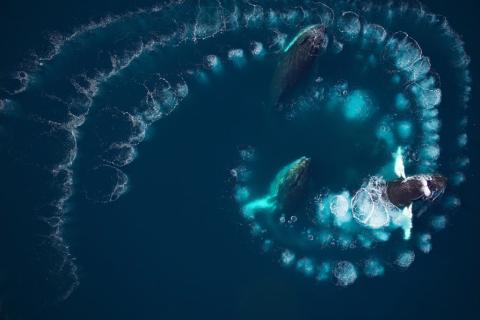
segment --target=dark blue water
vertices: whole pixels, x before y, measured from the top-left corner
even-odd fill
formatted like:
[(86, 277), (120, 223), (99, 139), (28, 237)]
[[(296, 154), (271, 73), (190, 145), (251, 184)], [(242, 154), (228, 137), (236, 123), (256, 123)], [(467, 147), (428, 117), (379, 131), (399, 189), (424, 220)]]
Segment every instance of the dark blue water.
[[(418, 256), (413, 266), (405, 271), (392, 270), (379, 279), (359, 278), (354, 285), (346, 288), (313, 281), (280, 266), (275, 256), (261, 253), (232, 199), (232, 182), (228, 173), (238, 160), (238, 147), (255, 143), (268, 157), (262, 173), (267, 176), (274, 174), (279, 166), (303, 149), (311, 148), (307, 140), (297, 144), (295, 140), (307, 136), (308, 130), (286, 128), (297, 136), (272, 134), (262, 109), (268, 99), (261, 85), (268, 83), (272, 65), (257, 63), (240, 70), (229, 68), (225, 72), (228, 76), (205, 85), (198, 83), (189, 87), (191, 93), (173, 113), (152, 125), (134, 163), (123, 169), (129, 178), (128, 192), (114, 202), (101, 204), (86, 200), (92, 184), (103, 190), (103, 181), (90, 173), (97, 160), (96, 153), (104, 147), (95, 134), (98, 127), (114, 137), (118, 131), (108, 129), (110, 118), (86, 124), (78, 139), (79, 152), (74, 167), (77, 184), (68, 205), (67, 219), (63, 235), (76, 265), (79, 285), (66, 300), (57, 302), (71, 280), (68, 267), (49, 272), (62, 258), (40, 244), (50, 228), (33, 217), (55, 209), (43, 205), (44, 199), (62, 191), (45, 182), (51, 177), (30, 162), (48, 165), (58, 160), (55, 146), (50, 147), (33, 133), (42, 130), (14, 120), (28, 114), (30, 109), (16, 110), (10, 118), (2, 119), (2, 136), (0, 149), (3, 159), (0, 215), (1, 219), (0, 294), (0, 318), (11, 319), (280, 319), (428, 319), (475, 318), (480, 315), (478, 233), (480, 206), (477, 201), (479, 115), (478, 106), (478, 54), (476, 5), (474, 1), (424, 1), (431, 11), (447, 16), (450, 23), (463, 38), (467, 52), (472, 58), (473, 95), (468, 112), (468, 153), (471, 163), (466, 173), (467, 182), (458, 190), (462, 203), (449, 220), (447, 229), (435, 235), (431, 254)], [(77, 2), (51, 1), (41, 4), (31, 1), (4, 1), (0, 2), (0, 73), (5, 79), (31, 50), (45, 46), (45, 34), (51, 31), (68, 32), (71, 28), (105, 16), (156, 4), (152, 1), (89, 1)], [(142, 85), (128, 86), (119, 80), (108, 84), (98, 104), (104, 107), (128, 108), (133, 102)], [(348, 176), (344, 169), (349, 155), (348, 148), (338, 148), (324, 135), (321, 149), (334, 155), (321, 164), (331, 168), (326, 176), (331, 184)], [(177, 57), (175, 48), (151, 57), (152, 68), (160, 68), (155, 59), (174, 60), (179, 66), (198, 59), (205, 50), (193, 47)], [(52, 68), (79, 70), (88, 69), (89, 55), (77, 61), (67, 54), (65, 60)], [(368, 164), (378, 158), (359, 154), (355, 160), (362, 163), (357, 169), (363, 174), (371, 174)], [(60, 92), (68, 87), (59, 76), (48, 85)], [(347, 143), (349, 135), (358, 135), (361, 129), (350, 128), (350, 132), (335, 137), (336, 141)], [(326, 135), (332, 134), (336, 126), (334, 120), (324, 122)], [(148, 68), (132, 65), (131, 79)], [(103, 61), (100, 53), (93, 50), (91, 64)], [(220, 38), (203, 45), (217, 44), (216, 51), (223, 51)], [(92, 118), (102, 119), (102, 110), (92, 110)], [(456, 158), (456, 154), (446, 152), (442, 161)], [(22, 102), (31, 106), (37, 102), (26, 96)], [(458, 125), (444, 120), (448, 132)], [(176, 66), (165, 63), (164, 69), (175, 70)], [(446, 114), (453, 119), (459, 115), (453, 111)], [(446, 89), (452, 85), (444, 74)], [(259, 97), (253, 105), (251, 96)], [(123, 93), (112, 97), (109, 92)], [(116, 44), (123, 46), (121, 36)]]

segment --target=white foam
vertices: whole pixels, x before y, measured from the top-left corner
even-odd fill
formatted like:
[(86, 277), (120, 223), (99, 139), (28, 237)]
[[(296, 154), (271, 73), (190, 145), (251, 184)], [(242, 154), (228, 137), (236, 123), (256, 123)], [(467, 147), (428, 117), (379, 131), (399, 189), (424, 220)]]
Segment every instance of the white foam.
[(342, 219), (346, 218), (349, 208), (349, 202), (347, 198), (345, 196), (341, 195), (335, 195), (330, 201), (330, 211), (334, 214), (336, 218), (341, 219)]

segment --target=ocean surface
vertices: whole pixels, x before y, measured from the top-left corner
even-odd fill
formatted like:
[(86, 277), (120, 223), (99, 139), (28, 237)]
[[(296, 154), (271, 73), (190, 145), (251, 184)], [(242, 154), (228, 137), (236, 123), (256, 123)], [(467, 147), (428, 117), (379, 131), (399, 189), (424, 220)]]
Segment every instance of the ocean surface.
[[(261, 250), (261, 241), (254, 237), (248, 221), (242, 217), (237, 203), (232, 169), (240, 165), (239, 151), (253, 147), (259, 160), (255, 167), (252, 193), (261, 194), (280, 167), (306, 153), (317, 160), (314, 169), (317, 179), (334, 188), (358, 186), (390, 157), (378, 154), (376, 139), (365, 130), (381, 119), (381, 111), (363, 123), (347, 125), (339, 114), (329, 118), (298, 117), (297, 121), (279, 125), (267, 120), (263, 109), (269, 104), (268, 89), (277, 59), (238, 61), (232, 48), (240, 47), (263, 32), (256, 28), (184, 44), (174, 38), (184, 16), (186, 21), (196, 15), (200, 1), (186, 1), (170, 17), (167, 9), (159, 9), (159, 19), (149, 15), (144, 21), (120, 22), (113, 28), (95, 26), (95, 31), (61, 50), (56, 58), (37, 64), (40, 76), (23, 92), (11, 92), (22, 87), (8, 79), (17, 70), (24, 70), (36, 53), (49, 51), (56, 35), (67, 35), (80, 26), (156, 6), (162, 7), (162, 1), (69, 1), (51, 0), (45, 2), (0, 0), (0, 78), (3, 90), (0, 101), (13, 101), (0, 106), (0, 224), (0, 319), (179, 319), (475, 319), (480, 317), (479, 199), (478, 192), (480, 141), (479, 81), (478, 4), (472, 0), (423, 0), (429, 11), (446, 16), (451, 26), (462, 38), (470, 61), (472, 95), (465, 112), (448, 93), (458, 84), (440, 55), (435, 56), (435, 42), (424, 41), (427, 54), (432, 53), (432, 64), (440, 76), (444, 98), (439, 108), (442, 125), (438, 171), (448, 171), (459, 156), (470, 160), (461, 173), (467, 180), (455, 188), (455, 196), (445, 229), (434, 233), (430, 254), (417, 253), (414, 264), (404, 271), (386, 262), (387, 272), (379, 278), (358, 277), (354, 284), (346, 287), (315, 280), (280, 264), (278, 256)], [(139, 43), (147, 43), (151, 35), (149, 27), (174, 35), (165, 40), (165, 49), (153, 53), (139, 63), (134, 58)], [(85, 122), (69, 133), (47, 121), (21, 121), (30, 114), (60, 122), (87, 114)], [(222, 56), (223, 68), (216, 77), (198, 72), (206, 53)], [(58, 109), (73, 96), (80, 106), (66, 116)], [(341, 75), (330, 70), (330, 77), (346, 77), (360, 65), (346, 61)], [(100, 89), (90, 82), (94, 70), (107, 78)], [(465, 127), (469, 144), (457, 141), (457, 129)], [(109, 65), (119, 65), (123, 75), (108, 77)], [(164, 101), (163, 117), (155, 113), (155, 98)], [(423, 214), (428, 218), (443, 210), (439, 205)], [(420, 30), (419, 37), (429, 39), (429, 35)], [(283, 7), (280, 0), (272, 6)], [(75, 150), (75, 155), (62, 150)]]

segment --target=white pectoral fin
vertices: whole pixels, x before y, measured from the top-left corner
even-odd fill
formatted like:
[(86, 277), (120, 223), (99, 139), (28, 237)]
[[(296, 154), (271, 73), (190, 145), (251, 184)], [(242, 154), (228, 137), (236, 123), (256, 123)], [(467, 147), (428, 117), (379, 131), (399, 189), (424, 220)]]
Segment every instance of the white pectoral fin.
[(259, 198), (250, 202), (243, 206), (242, 210), (243, 214), (247, 219), (251, 219), (255, 218), (256, 214), (259, 213), (264, 212), (268, 213), (272, 212), (276, 209), (275, 204), (276, 204), (272, 197), (268, 196), (261, 198)]
[(404, 164), (403, 155), (403, 151), (401, 147), (398, 147), (398, 148), (395, 154), (394, 155), (394, 171), (398, 178), (406, 179), (405, 167)]
[(409, 203), (411, 204), (407, 207), (406, 206), (407, 211), (406, 209), (407, 213), (406, 211), (407, 216), (411, 219), (413, 216), (413, 203)]
[(404, 232), (404, 238), (405, 240), (409, 240), (411, 236), (411, 230), (413, 226), (412, 220), (413, 214), (413, 206), (412, 202), (409, 206), (404, 208), (402, 212), (402, 213), (404, 217), (402, 225), (402, 228)]

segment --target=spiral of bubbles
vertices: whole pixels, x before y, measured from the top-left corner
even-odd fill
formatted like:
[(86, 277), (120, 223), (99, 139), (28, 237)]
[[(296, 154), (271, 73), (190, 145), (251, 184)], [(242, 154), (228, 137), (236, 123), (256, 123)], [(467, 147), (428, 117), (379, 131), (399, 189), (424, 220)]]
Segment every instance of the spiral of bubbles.
[[(32, 235), (26, 247), (33, 248), (20, 258), (20, 263), (39, 264), (39, 275), (32, 275), (37, 280), (38, 293), (51, 288), (43, 298), (50, 301), (65, 300), (79, 284), (78, 267), (64, 236), (64, 226), (71, 214), (68, 204), (74, 193), (91, 201), (107, 204), (118, 199), (128, 191), (129, 179), (124, 169), (133, 163), (151, 128), (190, 99), (219, 79), (234, 77), (252, 65), (272, 67), (294, 42), (296, 35), (310, 25), (324, 26), (328, 37), (328, 47), (313, 80), (288, 102), (286, 120), (295, 122), (305, 115), (340, 118), (347, 126), (366, 128), (386, 163), (360, 185), (340, 187), (318, 184), (317, 193), (310, 195), (298, 216), (273, 209), (267, 191), (253, 188), (257, 161), (269, 152), (254, 144), (240, 150), (238, 165), (231, 172), (234, 177), (234, 199), (263, 250), (276, 256), (281, 264), (317, 281), (330, 281), (341, 286), (351, 285), (363, 274), (370, 278), (382, 276), (388, 266), (394, 265), (401, 269), (409, 268), (417, 254), (431, 252), (433, 232), (447, 227), (450, 213), (461, 204), (456, 190), (465, 180), (464, 170), (469, 165), (466, 109), (470, 95), (469, 60), (461, 40), (444, 17), (430, 13), (420, 5), (392, 4), (375, 5), (365, 1), (301, 1), (262, 2), (225, 0), (199, 1), (195, 6), (180, 1), (110, 16), (78, 27), (67, 34), (50, 34), (48, 45), (31, 55), (2, 83), (0, 93), (0, 129), (2, 148), (8, 156), (2, 159), (2, 167), (11, 179), (8, 190), (2, 190), (6, 202), (18, 203), (17, 213), (10, 212), (4, 228), (12, 230), (43, 230), (41, 235)], [(395, 219), (393, 209), (374, 196), (381, 182), (394, 176), (394, 161), (389, 158), (401, 149), (401, 163), (408, 174), (432, 174), (440, 170), (449, 178), (450, 186), (440, 205), (433, 206), (416, 221), (408, 237), (398, 237), (394, 229), (406, 228), (398, 211)], [(12, 269), (12, 282), (20, 278)], [(10, 232), (1, 236), (20, 238)], [(29, 181), (42, 181), (42, 185), (32, 185)], [(116, 95), (128, 91), (128, 98)], [(348, 73), (337, 73), (349, 67)], [(321, 132), (313, 132), (322, 140)]]

